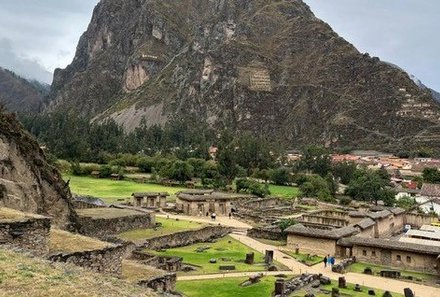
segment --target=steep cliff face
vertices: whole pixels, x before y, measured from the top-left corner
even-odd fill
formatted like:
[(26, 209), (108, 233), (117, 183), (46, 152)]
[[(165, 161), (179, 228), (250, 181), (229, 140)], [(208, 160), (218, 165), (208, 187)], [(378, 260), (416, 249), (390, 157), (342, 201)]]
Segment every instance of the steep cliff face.
[(181, 117), (190, 122), (197, 118), (220, 130), (227, 127), (237, 130), (248, 130), (283, 140), (289, 147), (309, 143), (318, 143), (330, 146), (396, 147), (401, 146), (437, 145), (436, 128), (440, 122), (440, 109), (428, 91), (420, 89), (405, 72), (359, 52), (350, 44), (339, 36), (325, 23), (315, 17), (307, 5), (300, 0), (271, 1), (267, 0), (188, 0), (170, 1), (148, 0), (102, 0), (95, 9), (91, 23), (87, 31), (81, 38), (74, 61), (64, 70), (56, 70), (51, 96), (53, 100), (50, 110), (60, 110), (74, 112), (98, 121), (109, 117), (124, 125), (128, 131), (138, 126), (143, 117), (148, 125), (161, 124)]
[(42, 88), (38, 89), (35, 85), (11, 72), (0, 67), (0, 104), (2, 104), (10, 111), (24, 113), (36, 113), (42, 110), (44, 91)]
[(11, 114), (5, 114), (0, 108), (0, 206), (12, 208), (27, 212), (45, 215), (49, 216), (53, 218), (53, 223), (60, 227), (69, 229), (75, 227), (76, 215), (71, 204), (71, 195), (68, 187), (56, 169), (48, 164), (43, 153), (40, 149), (37, 142), (26, 132)]

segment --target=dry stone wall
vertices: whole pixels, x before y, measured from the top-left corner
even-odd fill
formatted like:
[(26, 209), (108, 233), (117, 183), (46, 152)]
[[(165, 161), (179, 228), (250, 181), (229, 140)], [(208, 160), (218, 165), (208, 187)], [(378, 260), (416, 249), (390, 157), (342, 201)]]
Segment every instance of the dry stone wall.
[(78, 221), (80, 226), (79, 231), (83, 235), (102, 238), (103, 237), (120, 233), (125, 231), (142, 228), (152, 228), (155, 224), (155, 217), (149, 214), (144, 213), (137, 215), (120, 217), (116, 218), (101, 218), (83, 217), (79, 217)]
[(232, 228), (225, 227), (221, 226), (208, 226), (201, 229), (181, 232), (176, 233), (153, 238), (149, 239), (142, 243), (142, 247), (154, 250), (158, 250), (168, 248), (178, 247), (185, 246), (201, 242), (205, 242), (211, 240), (223, 237), (232, 232)]
[(118, 246), (114, 246), (99, 250), (88, 251), (78, 252), (66, 254), (62, 254), (50, 255), (49, 260), (56, 262), (71, 263), (81, 267), (89, 269), (96, 272), (117, 275), (121, 275), (122, 271), (122, 260), (124, 259), (126, 252), (126, 245), (120, 245)]
[(286, 240), (286, 235), (282, 232), (280, 228), (252, 228), (247, 231), (247, 234), (249, 237), (266, 239), (271, 240)]
[(0, 222), (0, 246), (5, 245), (9, 247), (15, 248), (29, 252), (38, 256), (44, 256), (48, 253), (49, 249), (48, 245), (50, 228), (51, 223), (49, 218), (34, 218), (17, 221), (5, 222)]

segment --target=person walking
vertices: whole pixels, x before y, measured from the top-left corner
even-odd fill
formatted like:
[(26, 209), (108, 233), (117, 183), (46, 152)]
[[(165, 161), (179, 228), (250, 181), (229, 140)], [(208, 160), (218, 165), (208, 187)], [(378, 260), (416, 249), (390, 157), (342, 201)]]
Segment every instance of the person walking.
[(327, 255), (326, 259), (327, 257), (327, 265), (330, 266), (331, 264), (331, 259), (330, 255)]
[(328, 261), (327, 256), (325, 256), (323, 260), (324, 266), (325, 269), (327, 266), (327, 259)]
[(330, 260), (331, 264), (331, 266), (332, 268), (335, 263), (335, 258), (332, 256)]

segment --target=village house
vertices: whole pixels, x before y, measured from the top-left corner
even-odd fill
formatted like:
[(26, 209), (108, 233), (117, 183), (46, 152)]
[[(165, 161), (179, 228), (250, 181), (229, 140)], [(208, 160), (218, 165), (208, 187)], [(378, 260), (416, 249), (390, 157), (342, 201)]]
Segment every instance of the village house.
[(150, 208), (153, 209), (162, 208), (166, 207), (166, 199), (169, 195), (168, 193), (164, 192), (160, 193), (156, 192), (139, 192), (137, 193), (133, 193), (132, 195), (131, 204), (136, 207)]
[(440, 246), (424, 245), (415, 243), (403, 242), (395, 240), (366, 238), (364, 237), (354, 236), (349, 238), (344, 238), (338, 241), (338, 256), (343, 257), (355, 256), (358, 261), (399, 268), (407, 270), (412, 270), (430, 273), (440, 273)]
[(288, 234), (287, 239), (287, 247), (292, 250), (298, 249), (300, 253), (307, 253), (321, 255), (326, 255), (328, 254), (335, 255), (337, 251), (337, 241), (342, 238), (352, 236), (359, 233), (359, 229), (353, 226), (347, 226), (342, 228), (328, 229), (315, 228), (307, 227), (301, 224), (296, 224), (284, 230)]
[(321, 254), (335, 253), (337, 248), (337, 241), (344, 237), (357, 236), (367, 238), (376, 238), (390, 236), (397, 232), (402, 230), (405, 223), (405, 210), (397, 207), (374, 212), (352, 211), (347, 212), (336, 210), (323, 210), (303, 215), (299, 219), (299, 224), (294, 225), (286, 229), (288, 247), (294, 249), (298, 248), (302, 251), (310, 253)]
[(196, 216), (210, 214), (214, 213), (220, 216), (228, 216), (232, 211), (236, 197), (227, 194), (219, 193), (215, 193), (211, 190), (190, 190), (188, 191), (184, 191), (177, 194), (176, 209), (182, 212), (186, 215)]

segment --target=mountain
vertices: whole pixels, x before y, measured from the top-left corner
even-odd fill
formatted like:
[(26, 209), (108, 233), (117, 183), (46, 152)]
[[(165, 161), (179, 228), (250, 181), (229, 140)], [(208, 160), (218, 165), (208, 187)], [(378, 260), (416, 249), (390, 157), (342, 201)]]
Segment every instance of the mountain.
[(171, 1), (149, 0), (102, 0), (96, 7), (89, 27), (80, 39), (73, 62), (65, 69), (55, 70), (49, 112), (70, 112), (99, 122), (111, 117), (131, 131), (143, 121), (148, 125), (162, 124), (180, 119), (194, 125), (208, 125), (220, 131), (226, 128), (236, 131), (248, 131), (282, 141), (288, 146), (293, 147), (314, 143), (330, 146), (391, 149), (438, 145), (439, 105), (434, 101), (431, 93), (418, 87), (405, 72), (360, 52), (331, 29), (329, 25), (316, 18), (308, 6), (301, 0), (276, 1), (264, 0), (187, 0)]
[(68, 187), (57, 170), (53, 166), (49, 165), (43, 152), (33, 137), (29, 135), (17, 121), (14, 114), (8, 114), (0, 107), (0, 207), (7, 207), (16, 209), (27, 212), (45, 215), (53, 218), (53, 223), (62, 228), (70, 228), (75, 226), (76, 216), (71, 203), (71, 195)]
[(42, 110), (44, 96), (49, 93), (48, 86), (37, 81), (29, 81), (20, 77), (12, 72), (5, 69), (0, 68), (0, 104), (3, 104), (10, 111), (24, 113), (36, 113)]
[(430, 89), (431, 92), (433, 97), (436, 101), (440, 103), (440, 93), (434, 90)]

